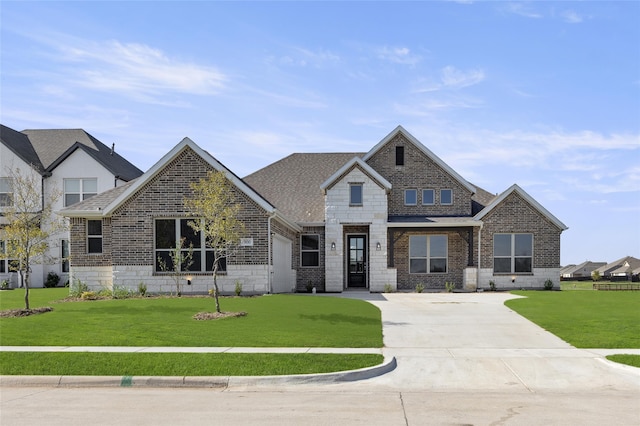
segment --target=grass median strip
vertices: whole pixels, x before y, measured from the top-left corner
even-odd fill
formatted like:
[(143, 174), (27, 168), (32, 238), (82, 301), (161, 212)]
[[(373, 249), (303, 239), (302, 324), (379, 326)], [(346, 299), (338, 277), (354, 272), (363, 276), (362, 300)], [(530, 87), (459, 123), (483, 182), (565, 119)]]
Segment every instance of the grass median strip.
[(383, 363), (383, 356), (376, 354), (274, 354), (260, 353), (256, 354), (236, 353), (97, 353), (78, 352), (68, 353), (45, 352), (0, 352), (0, 375), (74, 375), (159, 376), (250, 376), (312, 374), (351, 370), (374, 366)]

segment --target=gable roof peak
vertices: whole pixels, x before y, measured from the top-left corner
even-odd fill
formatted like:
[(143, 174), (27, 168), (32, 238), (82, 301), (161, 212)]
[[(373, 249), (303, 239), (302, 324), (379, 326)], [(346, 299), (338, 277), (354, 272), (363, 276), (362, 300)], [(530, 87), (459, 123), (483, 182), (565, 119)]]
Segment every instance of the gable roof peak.
[(379, 151), (399, 134), (400, 134), (424, 154), (455, 179), (465, 188), (473, 194), (477, 191), (475, 187), (467, 181), (452, 168), (424, 145), (401, 125), (399, 125), (377, 144), (362, 158), (365, 162)]
[(324, 182), (320, 185), (320, 189), (325, 193), (332, 186), (333, 186), (342, 175), (348, 172), (353, 168), (358, 168), (375, 181), (381, 187), (388, 193), (393, 185), (359, 157), (355, 156), (340, 168)]

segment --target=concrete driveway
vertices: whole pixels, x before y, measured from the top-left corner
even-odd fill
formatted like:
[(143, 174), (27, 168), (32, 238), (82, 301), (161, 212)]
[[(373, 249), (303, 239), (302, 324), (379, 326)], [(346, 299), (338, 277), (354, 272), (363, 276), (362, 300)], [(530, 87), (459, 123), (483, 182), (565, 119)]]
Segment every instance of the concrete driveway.
[(503, 293), (471, 293), (467, 294), (433, 293), (414, 294), (402, 293), (371, 295), (346, 293), (344, 297), (356, 297), (366, 299), (381, 309), (385, 347), (383, 353), (387, 356), (396, 356), (398, 367), (388, 374), (361, 382), (363, 386), (374, 385), (403, 390), (532, 392), (545, 391), (627, 391), (640, 397), (640, 369), (621, 365), (606, 360), (599, 351), (577, 349), (504, 306), (505, 301), (519, 296)]

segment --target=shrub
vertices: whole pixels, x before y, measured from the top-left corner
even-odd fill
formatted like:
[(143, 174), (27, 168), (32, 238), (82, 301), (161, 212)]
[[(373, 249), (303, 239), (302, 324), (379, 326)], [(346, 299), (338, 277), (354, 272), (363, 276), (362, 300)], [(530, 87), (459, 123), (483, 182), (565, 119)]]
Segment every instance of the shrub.
[(82, 282), (79, 279), (75, 281), (75, 282), (71, 284), (69, 294), (72, 297), (81, 297), (82, 293), (87, 292), (88, 288), (87, 284)]
[(215, 297), (215, 292), (216, 294), (215, 288), (211, 288), (213, 289), (209, 289), (208, 292), (209, 296), (214, 297)]
[(7, 280), (2, 280), (0, 283), (0, 289), (5, 290), (9, 289), (10, 288), (9, 283)]
[(138, 285), (138, 293), (143, 297), (145, 297), (147, 292), (147, 287), (145, 283), (141, 282)]
[(131, 290), (126, 287), (122, 286), (119, 286), (115, 285), (112, 292), (112, 297), (115, 299), (126, 299), (132, 297), (133, 293)]
[(415, 291), (418, 293), (422, 293), (424, 291), (425, 287), (423, 283), (418, 283), (416, 286)]
[(494, 281), (493, 280), (489, 281), (490, 292), (491, 291), (496, 291), (496, 285)]
[(386, 293), (393, 293), (394, 291), (394, 289), (392, 285), (390, 284), (385, 284), (383, 292)]
[(445, 288), (447, 292), (453, 292), (455, 288), (455, 283), (451, 282), (445, 282)]
[(101, 298), (112, 298), (113, 294), (112, 290), (107, 288), (104, 288), (97, 293), (97, 296)]
[(52, 288), (57, 286), (60, 280), (60, 277), (55, 272), (51, 271), (47, 274), (47, 278), (44, 284), (45, 289), (46, 288)]
[(97, 295), (95, 292), (91, 291), (85, 291), (81, 293), (80, 298), (84, 300), (93, 300), (97, 299)]
[(547, 279), (544, 283), (544, 290), (552, 290), (554, 285), (552, 280), (551, 279)]
[(241, 296), (242, 292), (242, 284), (238, 279), (235, 283), (235, 295), (237, 296)]
[(591, 275), (593, 281), (599, 281), (601, 278), (600, 272), (598, 270), (594, 270)]

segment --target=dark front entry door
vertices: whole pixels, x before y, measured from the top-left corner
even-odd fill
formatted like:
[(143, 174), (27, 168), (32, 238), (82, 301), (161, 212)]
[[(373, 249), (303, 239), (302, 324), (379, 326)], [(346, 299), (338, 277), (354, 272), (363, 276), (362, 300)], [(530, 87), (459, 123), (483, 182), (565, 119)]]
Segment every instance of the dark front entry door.
[(367, 258), (366, 241), (366, 236), (362, 235), (348, 236), (348, 287), (357, 287), (366, 288), (367, 284), (367, 266), (366, 262)]

